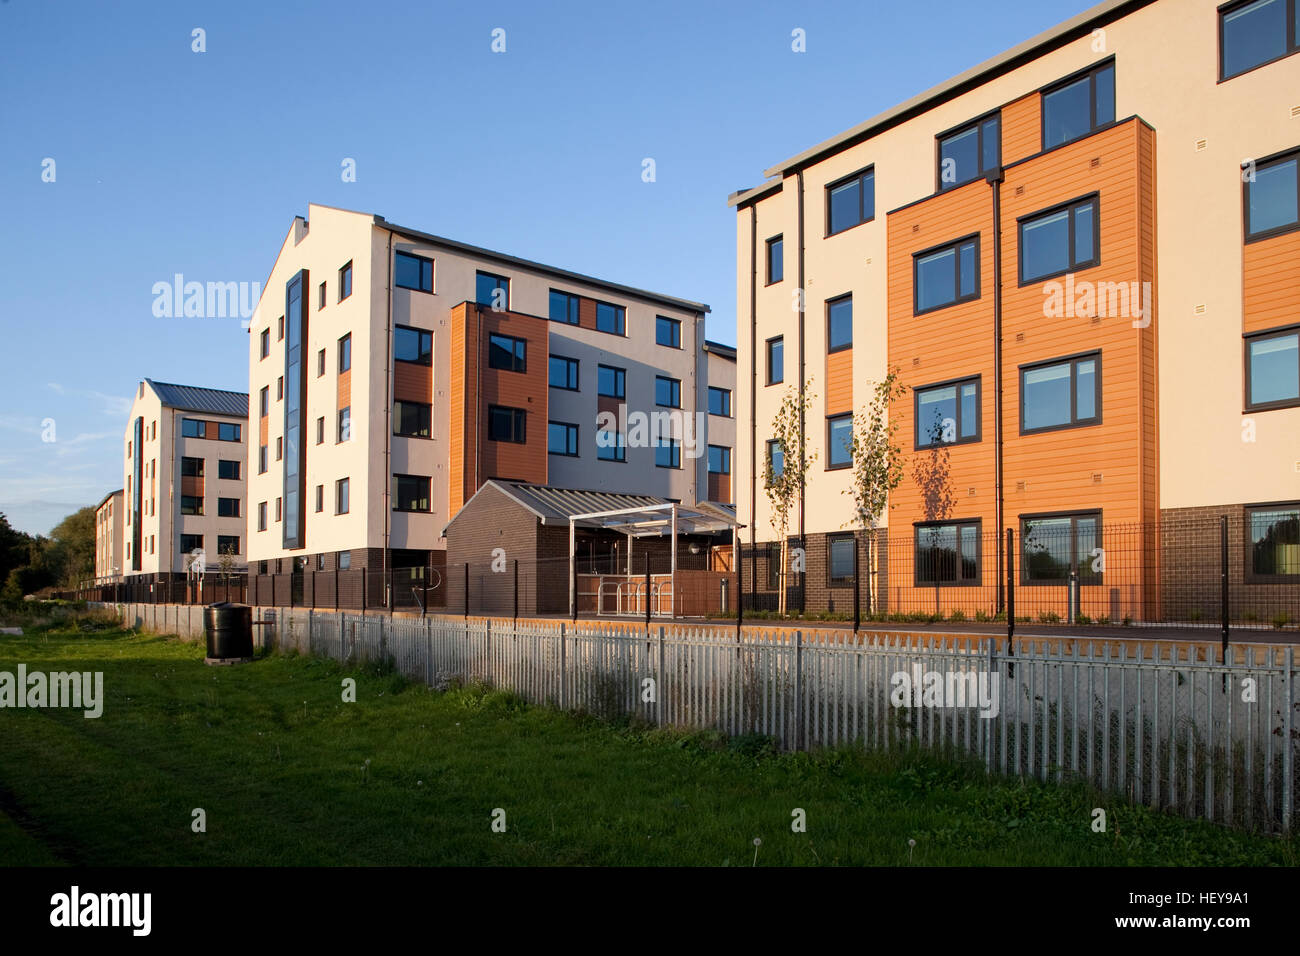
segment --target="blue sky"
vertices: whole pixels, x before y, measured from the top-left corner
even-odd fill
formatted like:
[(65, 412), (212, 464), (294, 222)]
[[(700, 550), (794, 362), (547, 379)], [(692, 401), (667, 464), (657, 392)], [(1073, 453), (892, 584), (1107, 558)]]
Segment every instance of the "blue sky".
[[(121, 486), (121, 440), (132, 390), (141, 377), (246, 391), (247, 339), (238, 319), (154, 318), (152, 286), (181, 272), (187, 280), (262, 283), (293, 217), (315, 202), (378, 213), (398, 223), (609, 279), (711, 304), (709, 337), (735, 343), (735, 224), (726, 195), (760, 181), (763, 169), (1083, 10), (1088, 0), (913, 0), (909, 2), (455, 3), (313, 2), (121, 3), (0, 0), (0, 312), (6, 351), (0, 394), (0, 509), (21, 530), (46, 533), (63, 516)], [(806, 31), (807, 52), (791, 52), (793, 29)], [(656, 160), (656, 182), (641, 181), (642, 159)], [(343, 159), (356, 160), (356, 182), (341, 181)], [(206, 53), (191, 50), (194, 28), (206, 31)], [(495, 28), (505, 29), (505, 53), (490, 49)], [(41, 181), (46, 158), (54, 160), (54, 182)], [(41, 440), (45, 420), (54, 420), (54, 441)]]

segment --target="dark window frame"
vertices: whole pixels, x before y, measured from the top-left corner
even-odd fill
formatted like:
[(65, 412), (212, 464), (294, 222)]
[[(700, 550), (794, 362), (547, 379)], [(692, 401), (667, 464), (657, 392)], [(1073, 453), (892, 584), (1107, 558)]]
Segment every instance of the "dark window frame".
[[(202, 457), (186, 456), (182, 456), (181, 461), (181, 477), (205, 477), (205, 459)], [(187, 464), (197, 462), (197, 470), (187, 471)]]
[[(204, 503), (205, 496), (201, 495), (187, 495), (181, 494), (179, 504), (180, 514), (188, 516), (205, 516)], [(196, 504), (187, 505), (187, 502), (196, 502)], [(188, 506), (196, 510), (186, 510)]]
[[(218, 508), (217, 517), (228, 517), (237, 518), (242, 516), (241, 499), (237, 498), (222, 497), (218, 496)], [(227, 513), (222, 510), (223, 503), (233, 502), (233, 513)]]
[[(725, 446), (708, 444), (706, 452), (706, 474), (732, 475), (732, 453), (733, 449), (729, 446)], [(711, 461), (708, 456), (715, 449), (724, 452), (726, 470), (722, 471), (717, 471), (713, 470)]]
[[(764, 462), (766, 471), (766, 465), (772, 461), (772, 454), (774, 446), (779, 446), (780, 442), (776, 439), (767, 439), (765, 446), (765, 457)], [(782, 450), (782, 475), (784, 470), (784, 450)]]
[[(1100, 192), (1094, 192), (1017, 218), (1017, 265), (1018, 287), (1023, 288), (1101, 265), (1100, 206)], [(1067, 210), (1068, 259), (1070, 264), (1064, 269), (1029, 278), (1025, 277), (1024, 234), (1025, 226)], [(1092, 232), (1093, 256), (1091, 260), (1081, 261), (1076, 258), (1076, 238), (1075, 221), (1077, 209), (1086, 205), (1092, 206)]]
[(475, 303), (492, 308), (492, 302), (481, 302), (478, 297), (478, 285), (480, 277), (495, 279), (499, 283), (505, 283), (505, 304), (500, 311), (509, 312), (511, 301), (511, 281), (509, 277), (476, 269), (475, 278)]
[[(733, 417), (732, 410), (733, 406), (732, 397), (732, 390), (716, 386), (707, 386), (708, 414), (718, 417), (729, 418)], [(726, 412), (712, 412), (712, 400), (714, 392), (724, 395), (726, 398), (725, 404), (726, 408)]]
[[(518, 407), (488, 404), (488, 440), (501, 443), (518, 444), (526, 444), (526, 410)], [(495, 416), (496, 412), (510, 412), (510, 438), (494, 437), (495, 425)]]
[[(597, 393), (598, 397), (612, 398), (625, 401), (626, 399), (626, 369), (619, 367), (606, 365), (602, 363), (597, 366), (598, 371), (597, 376)], [(618, 387), (618, 394), (612, 394), (601, 391), (600, 380), (600, 370), (604, 369), (616, 373), (615, 377)]]
[[(410, 401), (394, 398), (393, 421), (393, 437), (401, 437), (410, 439), (433, 440), (432, 403)], [(426, 414), (421, 421), (426, 433), (398, 431), (398, 429), (402, 416), (398, 414), (397, 405), (413, 407), (424, 410)]]
[[(935, 194), (944, 193), (984, 178), (1002, 168), (1002, 110), (998, 108), (937, 134), (935, 138), (935, 158), (936, 180)], [(943, 182), (943, 143), (957, 137), (973, 129), (976, 129), (979, 171), (970, 178), (949, 183)], [(984, 167), (984, 147), (985, 127), (991, 121), (996, 121), (998, 127), (997, 164), (989, 169)]]
[[(874, 163), (862, 169), (825, 185), (825, 238), (840, 235), (856, 227), (873, 221), (876, 217), (874, 183)], [(859, 181), (859, 204), (858, 213), (861, 218), (849, 225), (833, 231), (831, 215), (832, 202), (831, 198), (833, 190), (855, 181)], [(865, 205), (864, 201), (865, 191), (862, 187), (862, 181), (869, 177), (871, 181), (871, 216), (865, 216)]]
[(1229, 76), (1224, 73), (1224, 33), (1223, 29), (1225, 17), (1257, 2), (1257, 0), (1233, 0), (1220, 6), (1216, 9), (1218, 70), (1217, 79), (1218, 84), (1224, 83), (1290, 57), (1300, 51), (1300, 45), (1297, 41), (1296, 31), (1297, 5), (1296, 0), (1287, 0), (1286, 49), (1282, 54), (1260, 62)]
[[(350, 514), (350, 476), (335, 480), (335, 515)], [(345, 488), (347, 500), (345, 509), (342, 507)]]
[[(568, 325), (579, 326), (581, 322), (581, 296), (558, 289), (550, 288), (548, 292), (548, 317), (550, 321)], [(566, 300), (565, 307), (566, 316), (563, 320), (557, 318), (551, 313), (552, 297), (561, 296)]]
[[(218, 480), (240, 480), (242, 473), (242, 466), (243, 462), (237, 459), (218, 459), (219, 464), (218, 469)], [(227, 465), (234, 465), (234, 474), (232, 475), (225, 473), (230, 470), (225, 467)]]
[[(580, 360), (557, 354), (551, 352), (548, 356), (548, 387), (567, 391), (580, 392)], [(557, 385), (552, 382), (551, 377), (552, 368), (550, 364), (555, 361), (565, 362), (565, 381), (569, 381), (570, 377), (568, 373), (572, 371), (572, 377), (573, 385)]]
[[(1251, 344), (1256, 341), (1296, 336), (1300, 345), (1300, 323), (1243, 334), (1243, 412), (1252, 412), (1291, 408), (1300, 406), (1300, 397), (1260, 403), (1252, 403), (1250, 351)], [(1296, 352), (1300, 355), (1300, 346)]]
[[(432, 512), (432, 480), (430, 476), (413, 475), (402, 473), (393, 473), (392, 478), (392, 511), (404, 513), (423, 514)], [(403, 479), (416, 482), (422, 482), (424, 499), (427, 503), (427, 507), (401, 507), (398, 490), (400, 484)], [(416, 498), (420, 497), (417, 493)]]
[[(401, 324), (393, 324), (393, 354), (395, 362), (401, 362), (411, 365), (431, 367), (433, 346), (432, 331), (413, 326)], [(417, 350), (419, 357), (415, 359), (402, 358), (396, 354), (397, 340), (398, 331), (415, 333), (417, 337)], [(427, 339), (429, 349), (425, 350), (424, 346)]]
[[(627, 463), (627, 452), (626, 437), (623, 433), (616, 431), (607, 433), (615, 435), (615, 444), (608, 446), (602, 445), (597, 437), (596, 445), (596, 459), (600, 461), (620, 463)], [(599, 428), (596, 435), (600, 434)]]
[(1297, 200), (1296, 221), (1273, 227), (1255, 233), (1249, 232), (1250, 220), (1250, 192), (1254, 182), (1242, 181), (1242, 222), (1243, 244), (1249, 244), (1300, 231), (1300, 147), (1295, 147), (1269, 155), (1254, 161), (1254, 172), (1257, 180), (1259, 171), (1294, 161), (1296, 168), (1297, 190)]
[(353, 261), (351, 259), (338, 270), (338, 302), (341, 302), (350, 297), (352, 293)]
[(857, 552), (857, 535), (851, 531), (826, 534), (826, 588), (831, 589), (853, 588), (854, 578), (852, 571), (846, 576), (837, 577), (833, 575), (833, 548), (836, 543), (849, 542), (853, 551)]
[[(827, 354), (832, 354), (853, 349), (853, 296), (851, 292), (838, 295), (824, 301), (824, 306)], [(850, 310), (849, 333), (849, 341), (845, 344), (831, 344), (831, 312), (832, 308), (846, 302), (849, 304)]]
[[(548, 420), (547, 427), (547, 454), (561, 457), (580, 458), (579, 443), (579, 427), (576, 423)], [(558, 452), (551, 449), (551, 428), (560, 427), (565, 428), (565, 451)], [(571, 445), (572, 451), (567, 450)]]
[[(682, 443), (680, 439), (669, 438), (665, 439), (661, 436), (654, 441), (655, 467), (674, 470), (681, 470)], [(659, 459), (660, 449), (669, 449), (669, 464), (662, 464)]]
[[(656, 407), (660, 407), (681, 409), (681, 380), (676, 378), (664, 375), (655, 375), (654, 395)], [(676, 399), (675, 404), (666, 404), (659, 401), (659, 388), (660, 382), (664, 382), (668, 384), (671, 392), (675, 394)]]
[[(518, 373), (527, 373), (527, 339), (500, 332), (489, 332), (487, 345), (488, 351), (488, 365), (489, 369)], [(493, 348), (502, 349), (505, 342), (509, 343), (508, 353), (510, 361), (508, 365), (498, 364), (495, 358), (497, 353)]]
[[(662, 315), (656, 315), (655, 334), (656, 345), (680, 350), (682, 348), (681, 341), (681, 334), (682, 320)], [(669, 342), (661, 341), (660, 336), (661, 323), (668, 323), (668, 327), (672, 329)]]
[[(394, 287), (410, 291), (416, 291), (428, 294), (434, 294), (435, 278), (435, 261), (431, 258), (413, 253), (394, 249), (394, 266), (393, 277)], [(403, 285), (398, 279), (397, 261), (399, 257), (414, 260), (419, 266), (419, 286)], [(428, 288), (424, 288), (425, 270), (426, 263), (428, 267)]]
[[(913, 586), (917, 588), (952, 588), (981, 587), (984, 569), (983, 560), (983, 518), (971, 518), (969, 519), (951, 519), (917, 522), (913, 523)], [(922, 579), (920, 566), (921, 536), (924, 531), (933, 528), (951, 527), (956, 528), (956, 558), (957, 578), (953, 581)], [(977, 544), (975, 555), (976, 566), (974, 578), (966, 579), (962, 577), (962, 542), (963, 530), (972, 528)]]
[[(1082, 140), (1114, 125), (1118, 120), (1118, 110), (1114, 110), (1115, 118), (1105, 124), (1098, 124), (1097, 115), (1096, 75), (1108, 69), (1112, 70), (1112, 85), (1118, 98), (1118, 74), (1115, 57), (1112, 56), (1101, 62), (1077, 71), (1039, 89), (1040, 143), (1040, 152), (1044, 153)], [(1050, 95), (1066, 88), (1085, 78), (1089, 79), (1089, 130), (1076, 136), (1048, 146), (1047, 141), (1047, 119), (1046, 98)]]
[[(1102, 387), (1102, 351), (1099, 349), (1051, 359), (1022, 364), (1018, 367), (1019, 385), (1019, 435), (1024, 436), (1075, 428), (1091, 427), (1103, 423)], [(1029, 429), (1025, 429), (1025, 399), (1024, 378), (1026, 372), (1069, 362), (1071, 366), (1070, 379), (1071, 422), (1064, 424), (1045, 426)], [(1095, 360), (1095, 417), (1079, 421), (1077, 414), (1077, 363), (1088, 360)]]
[[(1103, 509), (1091, 508), (1018, 515), (1019, 559), (1018, 583), (1023, 586), (1063, 587), (1068, 585), (1069, 578), (1029, 579), (1029, 563), (1025, 557), (1025, 523), (1038, 520), (1071, 518), (1070, 537), (1070, 552), (1073, 561), (1078, 559), (1078, 534), (1077, 519), (1091, 517), (1096, 518), (1095, 547), (1104, 550), (1103, 526)], [(1086, 580), (1081, 573), (1079, 580), (1080, 586), (1103, 586), (1105, 582), (1105, 571), (1092, 573), (1089, 567), (1089, 574)]]
[[(982, 376), (978, 374), (913, 387), (914, 451), (926, 451), (937, 448), (951, 447), (955, 445), (979, 443), (982, 439)], [(921, 442), (921, 430), (920, 397), (921, 393), (948, 387), (956, 387), (957, 439), (952, 442)], [(962, 438), (961, 395), (962, 386), (972, 383), (976, 385), (976, 421), (974, 437)]]
[(826, 464), (824, 470), (829, 471), (845, 470), (851, 468), (853, 464), (851, 454), (849, 460), (841, 463), (834, 463), (832, 459), (832, 429), (833, 423), (843, 420), (848, 420), (850, 424), (850, 435), (852, 432), (853, 412), (842, 412), (825, 416), (826, 428)]
[[(783, 234), (778, 234), (765, 240), (765, 260), (766, 276), (765, 287), (782, 282), (784, 278), (784, 263)], [(773, 278), (774, 271), (773, 267), (774, 263), (779, 264), (779, 270), (780, 274)], [(780, 255), (773, 256), (774, 246), (780, 244)]]
[(351, 369), (351, 343), (352, 335), (350, 332), (342, 336), (337, 339), (337, 350), (338, 354), (337, 363), (337, 371), (340, 374)]
[[(595, 330), (602, 333), (626, 337), (626, 307), (612, 303), (595, 300)], [(617, 329), (613, 330), (601, 328), (601, 314), (602, 308), (614, 310), (617, 321)]]
[[(765, 354), (766, 386), (784, 384), (784, 345), (783, 334), (765, 339)], [(781, 377), (776, 379), (772, 378), (772, 349), (773, 343), (780, 343), (782, 356), (781, 365)]]
[(1300, 574), (1259, 573), (1254, 570), (1252, 531), (1252, 513), (1259, 511), (1300, 511), (1300, 501), (1282, 501), (1280, 502), (1254, 503), (1243, 505), (1242, 535), (1244, 571), (1244, 581), (1248, 584), (1300, 584)]
[[(979, 300), (982, 295), (982, 250), (981, 235), (977, 232), (920, 250), (912, 254), (913, 317), (929, 314), (967, 302)], [(919, 284), (918, 279), (921, 260), (949, 250), (954, 253), (954, 299), (923, 309), (919, 307)], [(974, 291), (967, 295), (961, 295), (961, 248), (971, 242), (974, 246)]]

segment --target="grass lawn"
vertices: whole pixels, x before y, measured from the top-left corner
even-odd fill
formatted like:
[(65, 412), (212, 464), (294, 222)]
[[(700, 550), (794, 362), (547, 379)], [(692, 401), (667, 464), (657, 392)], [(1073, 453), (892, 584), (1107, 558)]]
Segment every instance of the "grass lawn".
[[(1295, 865), (1300, 843), (1234, 832), (1104, 800), (1081, 788), (986, 780), (980, 770), (921, 756), (875, 756), (844, 751), (774, 755), (758, 740), (612, 725), (524, 704), (508, 693), (473, 688), (436, 693), (389, 674), (347, 671), (330, 661), (276, 655), (238, 667), (206, 667), (201, 645), (110, 628), (82, 631), (66, 622), (0, 638), (0, 669), (104, 671), (105, 704), (99, 720), (71, 710), (0, 709), (0, 861), (6, 864), (151, 865), (753, 865), (757, 847), (757, 865)], [(1096, 834), (1089, 827), (1095, 805), (1108, 808), (1109, 832)], [(341, 702), (344, 677), (357, 681), (357, 703)], [(793, 809), (806, 811), (807, 833), (791, 832)], [(193, 809), (206, 811), (206, 833), (191, 832)], [(505, 810), (506, 833), (491, 830), (493, 809)]]

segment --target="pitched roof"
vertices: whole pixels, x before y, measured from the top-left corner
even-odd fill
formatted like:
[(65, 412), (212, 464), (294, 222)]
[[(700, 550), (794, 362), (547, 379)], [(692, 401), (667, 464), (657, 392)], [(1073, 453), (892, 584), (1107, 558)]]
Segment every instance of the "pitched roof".
[(246, 418), (248, 414), (248, 394), (210, 388), (159, 382), (146, 378), (145, 380), (158, 396), (164, 406), (188, 411), (203, 412)]

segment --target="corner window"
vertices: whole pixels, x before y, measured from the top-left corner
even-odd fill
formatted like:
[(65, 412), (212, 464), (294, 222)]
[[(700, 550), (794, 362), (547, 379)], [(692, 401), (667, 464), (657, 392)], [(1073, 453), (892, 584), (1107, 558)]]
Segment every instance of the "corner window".
[(915, 253), (913, 257), (914, 273), (914, 314), (918, 315), (962, 302), (978, 299), (980, 294), (979, 269), (979, 236), (962, 239), (933, 249)]
[(919, 388), (915, 390), (915, 447), (919, 449), (943, 445), (980, 441), (980, 379), (976, 378)]
[(1070, 78), (1044, 91), (1041, 95), (1042, 129), (1042, 149), (1046, 150), (1082, 138), (1115, 121), (1115, 71), (1113, 60), (1082, 75)]
[(507, 311), (509, 307), (509, 278), (484, 272), (476, 272), (476, 296), (475, 301), (479, 304), (488, 306), (495, 311)]
[(656, 345), (679, 349), (681, 348), (681, 321), (663, 316), (656, 316)]
[(1286, 329), (1249, 336), (1245, 339), (1246, 363), (1246, 409), (1251, 410), (1262, 410), (1300, 405), (1300, 325)]
[(657, 406), (676, 408), (680, 408), (680, 380), (661, 376), (657, 376), (655, 382), (655, 401)]
[(598, 395), (620, 399), (625, 399), (625, 377), (626, 373), (624, 369), (602, 365), (598, 365)]
[(580, 321), (580, 300), (578, 296), (552, 289), (549, 293), (549, 318), (554, 321), (566, 324), (578, 325)]
[(617, 335), (625, 335), (625, 311), (624, 307), (601, 302), (596, 302), (596, 330)]
[(526, 442), (525, 433), (525, 410), (516, 408), (491, 405), (488, 410), (489, 422), (489, 439), (493, 441), (516, 443), (522, 444)]
[(1300, 578), (1300, 503), (1246, 508), (1246, 521), (1248, 537), (1248, 568), (1250, 576), (1293, 582)]
[(827, 470), (849, 468), (852, 462), (853, 417), (851, 413), (827, 417)]
[(412, 290), (432, 293), (434, 265), (433, 260), (417, 255), (396, 251), (394, 265), (394, 279), (396, 287)]
[(730, 390), (712, 386), (708, 386), (708, 414), (722, 417), (731, 417), (732, 411), (732, 394)]
[(430, 512), (430, 477), (393, 474), (393, 510), (405, 512)]
[(938, 137), (939, 166), (938, 171), (938, 191), (944, 191), (968, 183), (998, 169), (1000, 165), (1000, 118), (998, 113)]
[(832, 353), (852, 348), (853, 338), (853, 311), (851, 295), (844, 295), (826, 302), (828, 352)]
[(548, 383), (549, 387), (573, 391), (579, 391), (579, 362), (574, 359), (556, 355), (550, 355), (548, 362)]
[(526, 343), (524, 339), (491, 332), (488, 342), (488, 368), (522, 373), (526, 371)]
[(1100, 352), (1084, 356), (1031, 366), (1022, 366), (1020, 370), (1021, 400), (1021, 434), (1097, 424), (1101, 421), (1100, 409), (1101, 401)]
[(350, 261), (339, 270), (338, 285), (339, 293), (338, 298), (340, 302), (350, 297), (352, 290), (352, 277), (353, 269), (352, 262)]
[(826, 186), (827, 219), (827, 235), (834, 235), (874, 218), (874, 168), (870, 168)]
[(1296, 0), (1251, 0), (1226, 6), (1219, 12), (1220, 50), (1220, 80), (1228, 79), (1296, 52), (1300, 47), (1300, 24), (1296, 18)]
[(393, 435), (402, 437), (425, 438), (431, 437), (431, 405), (427, 403), (419, 403), (407, 401), (395, 400), (393, 411)]
[(854, 535), (850, 534), (833, 534), (827, 536), (827, 587), (852, 587), (854, 575)]
[(548, 421), (548, 454), (572, 457), (578, 457), (578, 428), (576, 424)]
[(407, 326), (394, 325), (394, 360), (429, 366), (431, 365), (432, 351), (432, 332)]
[(783, 383), (783, 337), (775, 337), (766, 341), (766, 383), (768, 386)]
[(1101, 512), (1089, 512), (1076, 514), (1021, 516), (1022, 555), (1020, 579), (1022, 584), (1067, 584), (1072, 572), (1077, 573), (1079, 582), (1086, 584), (1100, 584), (1102, 580), (1100, 556), (1101, 540)]
[(1099, 201), (1094, 196), (1024, 218), (1019, 221), (1020, 286), (1099, 265)]
[(981, 580), (980, 522), (921, 523), (914, 526), (914, 561), (916, 586), (978, 586)]
[(783, 281), (783, 236), (779, 235), (766, 240), (766, 284), (772, 284)]
[(1293, 231), (1300, 227), (1300, 151), (1259, 162), (1245, 183), (1245, 227), (1247, 242)]

